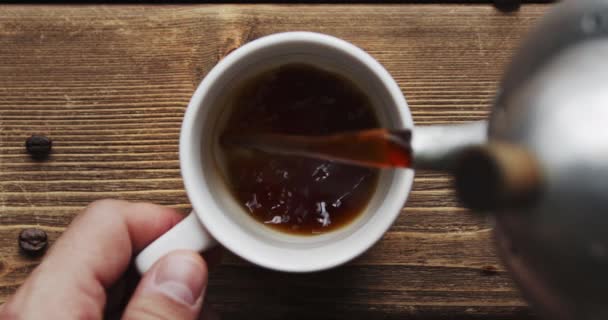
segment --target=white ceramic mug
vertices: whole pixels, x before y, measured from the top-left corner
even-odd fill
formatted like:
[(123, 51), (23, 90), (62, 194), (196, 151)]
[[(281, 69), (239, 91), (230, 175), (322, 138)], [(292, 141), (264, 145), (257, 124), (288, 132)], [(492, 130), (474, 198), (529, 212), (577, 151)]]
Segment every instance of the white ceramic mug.
[(217, 140), (229, 111), (223, 102), (240, 81), (282, 64), (294, 62), (304, 62), (347, 77), (359, 86), (370, 98), (382, 126), (390, 128), (414, 128), (409, 109), (401, 90), (387, 71), (367, 53), (352, 44), (331, 36), (308, 32), (288, 32), (267, 36), (248, 43), (228, 55), (211, 70), (198, 87), (189, 104), (182, 125), (179, 150), (181, 170), (186, 190), (193, 208), (189, 216), (146, 248), (136, 257), (136, 264), (140, 272), (145, 272), (161, 257), (170, 251), (181, 249), (203, 251), (219, 243), (232, 252), (253, 263), (270, 269), (292, 272), (308, 272), (326, 269), (347, 262), (365, 251), (380, 239), (400, 213), (411, 189), (414, 173), (409, 169), (382, 170), (376, 190), (364, 211), (350, 224), (334, 231), (314, 236), (301, 236), (282, 233), (257, 222), (238, 204), (229, 191), (221, 170), (222, 160)]

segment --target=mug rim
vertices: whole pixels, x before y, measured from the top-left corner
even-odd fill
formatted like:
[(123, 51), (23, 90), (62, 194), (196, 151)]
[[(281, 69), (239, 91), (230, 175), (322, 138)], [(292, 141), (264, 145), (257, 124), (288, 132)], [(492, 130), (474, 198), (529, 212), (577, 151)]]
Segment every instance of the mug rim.
[(307, 262), (299, 261), (287, 251), (282, 253), (285, 257), (281, 259), (272, 258), (270, 254), (266, 256), (253, 250), (254, 245), (231, 232), (227, 232), (219, 226), (225, 225), (213, 212), (221, 215), (222, 209), (216, 205), (203, 177), (198, 176), (191, 156), (193, 145), (200, 142), (200, 138), (194, 137), (198, 112), (202, 111), (207, 92), (229, 67), (252, 53), (265, 47), (288, 42), (320, 44), (349, 55), (376, 75), (396, 105), (393, 116), (397, 116), (403, 127), (413, 129), (414, 125), (409, 108), (401, 90), (385, 68), (365, 51), (346, 41), (335, 37), (315, 32), (296, 31), (271, 34), (245, 44), (225, 57), (214, 66), (198, 86), (189, 103), (184, 116), (180, 134), (179, 149), (180, 168), (186, 192), (199, 221), (218, 242), (235, 254), (257, 265), (275, 270), (291, 272), (308, 272), (324, 270), (348, 262), (374, 245), (385, 233), (399, 215), (411, 190), (414, 174), (412, 169), (406, 169), (395, 174), (395, 184), (402, 192), (386, 200), (382, 207), (389, 206), (390, 215), (381, 222), (376, 223), (374, 234), (366, 234), (366, 239), (350, 246), (348, 252), (337, 252), (323, 261)]

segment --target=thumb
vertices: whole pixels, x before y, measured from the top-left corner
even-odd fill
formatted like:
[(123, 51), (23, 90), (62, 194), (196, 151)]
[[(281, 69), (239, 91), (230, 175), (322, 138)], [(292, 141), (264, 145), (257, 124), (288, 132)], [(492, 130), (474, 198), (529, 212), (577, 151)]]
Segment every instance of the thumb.
[(197, 319), (200, 312), (207, 283), (207, 266), (198, 253), (187, 251), (177, 251), (168, 254), (153, 265), (151, 269), (145, 273), (130, 301), (123, 315), (123, 319), (153, 319), (157, 320), (166, 319)]

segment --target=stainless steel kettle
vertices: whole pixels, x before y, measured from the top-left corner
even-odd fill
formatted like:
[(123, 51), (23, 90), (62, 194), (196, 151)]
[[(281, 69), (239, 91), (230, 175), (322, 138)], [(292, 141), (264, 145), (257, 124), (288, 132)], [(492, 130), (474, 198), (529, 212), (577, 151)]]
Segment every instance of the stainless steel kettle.
[(413, 143), (415, 167), (454, 171), (457, 192), (464, 204), (478, 211), (491, 213), (495, 221), (495, 235), (498, 252), (527, 299), (548, 319), (608, 319), (608, 0), (570, 0), (557, 4), (531, 33), (514, 57), (503, 78), (488, 124), (480, 123), (462, 126), (417, 128)]

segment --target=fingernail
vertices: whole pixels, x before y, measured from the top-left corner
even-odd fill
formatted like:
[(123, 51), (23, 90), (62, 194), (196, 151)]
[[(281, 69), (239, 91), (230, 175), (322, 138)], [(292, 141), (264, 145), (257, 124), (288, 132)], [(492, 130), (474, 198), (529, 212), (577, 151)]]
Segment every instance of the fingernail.
[(206, 277), (202, 268), (201, 264), (188, 255), (180, 254), (172, 254), (163, 259), (155, 274), (155, 282), (157, 289), (167, 296), (181, 303), (188, 305), (194, 305), (200, 297), (206, 285)]

